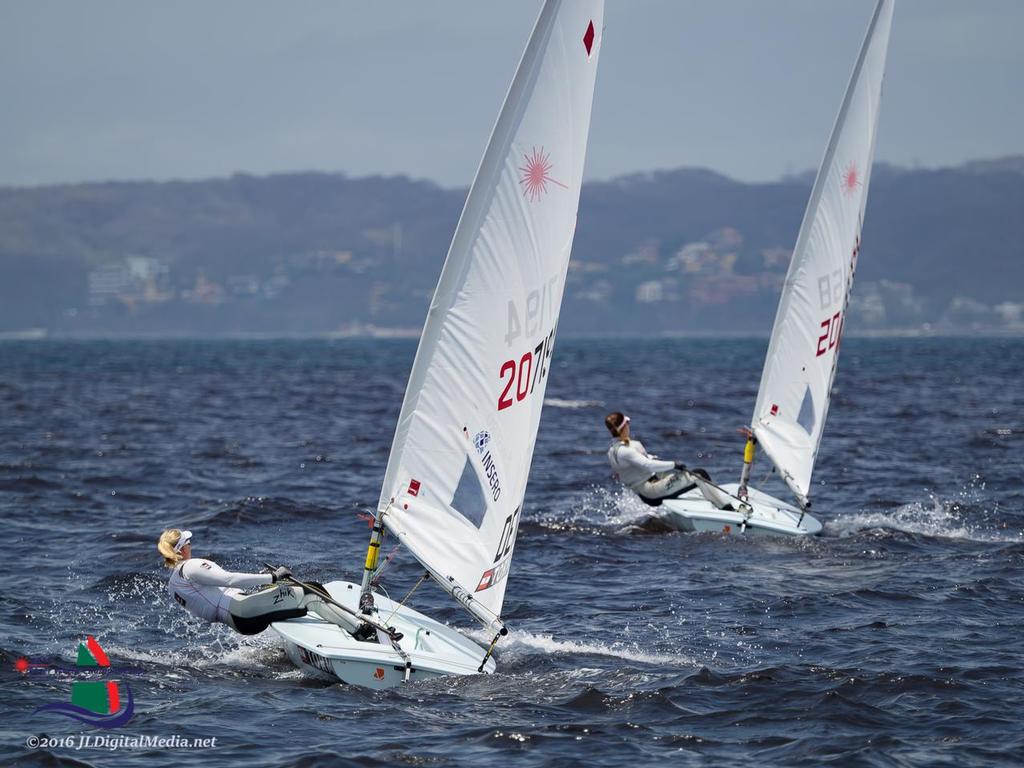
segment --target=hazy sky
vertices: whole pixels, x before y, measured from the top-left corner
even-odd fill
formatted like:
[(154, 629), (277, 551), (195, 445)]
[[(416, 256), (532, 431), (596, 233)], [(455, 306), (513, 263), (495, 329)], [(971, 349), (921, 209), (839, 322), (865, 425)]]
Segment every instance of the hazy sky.
[[(72, 2), (0, 0), (0, 185), (24, 185), (81, 180), (202, 177), (297, 170), (342, 171), (352, 175), (404, 173), (458, 187), (469, 184), (541, 3), (537, 0), (308, 1), (303, 2), (107, 0)], [(608, 0), (587, 167), (589, 178), (684, 165), (709, 167), (743, 180), (764, 180), (817, 166), (872, 11), (875, 0)], [(877, 160), (931, 166), (1024, 152), (1024, 0), (897, 0), (877, 149)]]

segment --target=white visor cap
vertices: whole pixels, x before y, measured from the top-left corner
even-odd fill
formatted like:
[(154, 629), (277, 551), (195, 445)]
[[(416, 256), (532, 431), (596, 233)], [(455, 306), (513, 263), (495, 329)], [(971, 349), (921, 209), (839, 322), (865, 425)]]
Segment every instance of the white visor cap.
[(186, 546), (190, 543), (192, 536), (192, 532), (187, 530), (181, 530), (180, 537), (173, 549), (174, 552), (178, 553)]

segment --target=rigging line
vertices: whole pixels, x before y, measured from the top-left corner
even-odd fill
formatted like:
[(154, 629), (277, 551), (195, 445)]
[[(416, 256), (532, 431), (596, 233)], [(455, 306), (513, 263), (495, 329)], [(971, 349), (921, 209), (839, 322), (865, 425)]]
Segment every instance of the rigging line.
[(478, 669), (478, 673), (483, 673), (486, 664), (492, 655), (495, 647), (502, 634), (500, 631), (493, 638)]
[(370, 582), (373, 587), (380, 587), (380, 578), (384, 570), (392, 561), (399, 550), (400, 546), (396, 544), (386, 557), (384, 562), (379, 565), (372, 574)]
[(396, 606), (384, 623), (389, 624), (392, 619), (401, 607), (404, 607), (406, 603), (413, 594), (426, 579), (430, 577), (429, 572), (425, 572), (420, 578), (403, 598)]
[[(286, 580), (321, 598), (325, 602), (329, 603), (357, 620), (368, 624), (376, 629), (381, 630), (390, 637), (394, 630), (371, 617), (347, 607), (332, 597), (327, 591), (307, 582), (300, 581), (293, 576), (287, 576)], [(267, 568), (274, 572), (277, 567), (264, 563)], [(393, 637), (391, 642), (395, 644)], [(399, 649), (399, 653), (405, 654)]]

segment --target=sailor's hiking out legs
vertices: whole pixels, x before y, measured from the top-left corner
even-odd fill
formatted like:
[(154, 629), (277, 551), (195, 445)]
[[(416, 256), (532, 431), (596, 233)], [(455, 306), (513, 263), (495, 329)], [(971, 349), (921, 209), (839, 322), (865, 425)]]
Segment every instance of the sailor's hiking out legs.
[(246, 635), (258, 634), (266, 629), (273, 622), (304, 616), (308, 612), (303, 602), (302, 589), (282, 583), (265, 588), (251, 594), (232, 597), (228, 610), (231, 626), (240, 633)]
[[(321, 618), (340, 627), (354, 636), (366, 625), (350, 615), (344, 613), (334, 606), (327, 602), (317, 593), (310, 591), (304, 597), (306, 608)], [(320, 584), (312, 584), (322, 592), (324, 591)]]
[[(229, 609), (231, 627), (243, 635), (257, 634), (265, 630), (271, 623), (304, 616), (310, 612), (340, 627), (359, 639), (364, 639), (358, 635), (364, 634), (364, 627), (368, 627), (324, 600), (318, 593), (300, 586), (280, 583), (248, 595), (233, 597)], [(366, 639), (377, 639), (371, 627)], [(312, 584), (321, 590), (320, 585)]]
[(681, 469), (657, 474), (633, 488), (643, 501), (650, 506), (659, 506), (663, 500), (676, 498), (696, 487), (693, 477), (695, 475), (709, 481), (711, 480), (709, 473), (701, 467), (692, 469)]

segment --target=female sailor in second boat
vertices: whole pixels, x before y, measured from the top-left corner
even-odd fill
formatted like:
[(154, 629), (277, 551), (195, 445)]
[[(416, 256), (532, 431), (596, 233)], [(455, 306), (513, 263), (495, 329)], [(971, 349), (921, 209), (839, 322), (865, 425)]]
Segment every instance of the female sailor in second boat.
[(637, 493), (644, 502), (652, 506), (659, 506), (662, 500), (675, 498), (695, 488), (691, 473), (710, 480), (708, 473), (702, 469), (688, 470), (684, 463), (662, 460), (649, 454), (639, 440), (630, 438), (630, 418), (617, 410), (606, 417), (605, 424), (615, 439), (610, 446), (607, 454), (610, 465), (620, 481)]
[[(192, 557), (191, 548), (192, 533), (188, 530), (168, 529), (161, 534), (157, 547), (167, 567), (173, 569), (168, 586), (169, 594), (187, 611), (208, 622), (222, 622), (243, 635), (256, 634), (266, 629), (272, 622), (304, 616), (309, 611), (341, 627), (360, 640), (378, 641), (376, 633), (368, 624), (363, 624), (342, 612), (311, 590), (296, 584), (284, 583), (293, 575), (285, 565), (270, 573), (251, 574), (228, 572), (210, 560)], [(244, 594), (243, 589), (261, 588), (250, 594)], [(321, 585), (310, 583), (312, 587), (322, 591)]]

